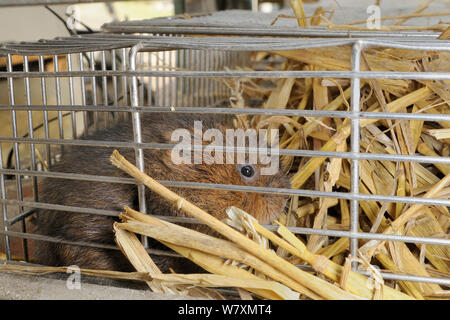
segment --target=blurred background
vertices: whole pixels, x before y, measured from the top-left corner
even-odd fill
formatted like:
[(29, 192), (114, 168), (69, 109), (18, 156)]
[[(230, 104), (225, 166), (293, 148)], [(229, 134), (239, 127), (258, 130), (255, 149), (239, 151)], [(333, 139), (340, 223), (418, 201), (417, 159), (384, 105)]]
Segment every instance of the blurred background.
[[(235, 9), (258, 11), (266, 13), (277, 11), (284, 14), (292, 15), (289, 0), (132, 0), (126, 1), (109, 0), (0, 0), (0, 41), (35, 41), (39, 39), (51, 39), (58, 36), (68, 36), (67, 27), (81, 31), (94, 30), (98, 31), (103, 24), (116, 21), (149, 19), (159, 17), (173, 16), (179, 14), (209, 13), (222, 10)], [(388, 15), (409, 13), (421, 6), (426, 4), (430, 9), (446, 11), (450, 4), (448, 0), (336, 0), (303, 0), (306, 14), (311, 14), (320, 6), (333, 13), (333, 21), (337, 23), (343, 23), (367, 17), (367, 9), (371, 4), (380, 6), (382, 16)], [(430, 24), (443, 17), (422, 17), (424, 18), (406, 20), (406, 25), (411, 23)], [(295, 26), (295, 21), (288, 22)], [(43, 5), (48, 4), (48, 9)], [(60, 18), (56, 17), (55, 12)]]

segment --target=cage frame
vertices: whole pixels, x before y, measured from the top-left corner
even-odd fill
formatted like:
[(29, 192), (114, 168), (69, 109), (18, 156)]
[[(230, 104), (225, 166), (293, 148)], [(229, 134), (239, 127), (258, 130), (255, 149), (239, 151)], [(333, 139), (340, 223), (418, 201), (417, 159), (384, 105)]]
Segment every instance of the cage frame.
[[(238, 187), (231, 185), (222, 185), (166, 181), (160, 181), (167, 186), (205, 188), (251, 192), (262, 192), (314, 197), (328, 197), (350, 200), (350, 231), (344, 231), (289, 227), (292, 232), (302, 234), (314, 234), (338, 237), (346, 237), (350, 239), (350, 253), (355, 257), (358, 249), (358, 239), (367, 239), (450, 246), (450, 239), (417, 237), (358, 232), (359, 202), (366, 200), (415, 204), (429, 204), (450, 206), (450, 200), (413, 197), (367, 195), (359, 193), (359, 161), (365, 159), (399, 161), (411, 161), (450, 164), (450, 158), (428, 156), (375, 154), (361, 153), (359, 147), (360, 120), (364, 118), (421, 120), (428, 121), (450, 121), (450, 115), (442, 115), (378, 112), (361, 112), (360, 106), (359, 80), (376, 78), (395, 79), (450, 80), (450, 72), (377, 72), (360, 70), (360, 59), (362, 50), (372, 47), (378, 47), (434, 51), (450, 51), (450, 41), (427, 40), (423, 45), (415, 39), (386, 38), (382, 39), (356, 38), (337, 39), (333, 37), (314, 39), (290, 39), (289, 45), (275, 38), (244, 37), (234, 43), (226, 37), (209, 37), (197, 38), (143, 35), (134, 35), (95, 34), (72, 38), (63, 38), (39, 43), (7, 44), (0, 49), (0, 54), (6, 55), (10, 65), (12, 55), (37, 55), (41, 57), (47, 53), (57, 54), (62, 53), (66, 54), (96, 51), (129, 48), (130, 52), (127, 58), (127, 69), (122, 71), (88, 71), (24, 72), (0, 71), (0, 78), (7, 78), (11, 83), (13, 78), (79, 77), (110, 76), (124, 76), (130, 83), (130, 97), (131, 105), (127, 107), (113, 106), (80, 105), (42, 106), (34, 110), (101, 111), (123, 111), (131, 114), (134, 128), (134, 142), (119, 144), (115, 141), (114, 146), (135, 148), (137, 167), (143, 169), (143, 149), (148, 148), (170, 148), (174, 145), (143, 143), (140, 133), (140, 112), (184, 112), (283, 115), (290, 115), (316, 117), (339, 117), (351, 119), (351, 152), (329, 152), (305, 150), (280, 150), (280, 155), (288, 155), (312, 157), (338, 157), (351, 160), (351, 191), (346, 193), (296, 189), (281, 189), (261, 187)], [(141, 106), (138, 96), (138, 84), (137, 80), (139, 76), (158, 77), (177, 77), (282, 78), (290, 77), (301, 78), (345, 78), (351, 80), (351, 111), (282, 110), (217, 108), (213, 107), (149, 107)], [(136, 61), (139, 53), (162, 50), (218, 50), (241, 50), (244, 42), (246, 51), (268, 50), (275, 48), (284, 50), (325, 47), (343, 45), (352, 46), (351, 70), (344, 71), (136, 71)], [(22, 220), (33, 212), (23, 212), (11, 221), (6, 218), (5, 211), (7, 205), (40, 208), (42, 203), (6, 199), (4, 181), (5, 175), (51, 176), (109, 182), (133, 183), (133, 179), (112, 178), (102, 177), (96, 178), (85, 175), (33, 172), (19, 169), (4, 169), (1, 162), (0, 169), (1, 202), (4, 212), (4, 230), (0, 230), (0, 234), (6, 237), (25, 237), (30, 235), (25, 232), (20, 233), (9, 231), (7, 227)], [(112, 146), (112, 143), (82, 140), (19, 138), (13, 134), (13, 138), (1, 137), (0, 142), (11, 142), (15, 145), (20, 143), (77, 144), (104, 146)], [(399, 274), (381, 273), (385, 279), (426, 282), (449, 286), (450, 279)], [(54, 204), (52, 208), (68, 211), (112, 215), (117, 213), (106, 210), (78, 208), (68, 208)], [(13, 100), (9, 106), (0, 106), (0, 110), (30, 110), (30, 105), (15, 105)], [(142, 184), (139, 188), (140, 210), (145, 212), (145, 190)], [(195, 222), (192, 218), (160, 217), (175, 222)], [(47, 238), (34, 235), (29, 238), (42, 239)], [(353, 269), (364, 274), (364, 271), (359, 271), (354, 264)], [(11, 85), (9, 94), (14, 93)], [(274, 229), (273, 225), (267, 228)]]

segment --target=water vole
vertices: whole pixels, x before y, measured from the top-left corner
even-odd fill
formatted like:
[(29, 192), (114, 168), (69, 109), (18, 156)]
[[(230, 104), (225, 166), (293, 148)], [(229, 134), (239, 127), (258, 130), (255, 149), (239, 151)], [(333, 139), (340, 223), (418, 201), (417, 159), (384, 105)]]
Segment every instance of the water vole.
[[(144, 149), (145, 172), (156, 180), (184, 181), (282, 188), (290, 188), (289, 178), (281, 170), (271, 175), (261, 175), (259, 165), (220, 164), (216, 163), (208, 164), (204, 161), (199, 164), (175, 164), (171, 157), (171, 150)], [(46, 178), (41, 182), (40, 202), (81, 207), (121, 211), (125, 205), (138, 209), (138, 194), (136, 185), (50, 178)], [(170, 188), (180, 195), (219, 219), (225, 218), (225, 209), (232, 205), (240, 208), (256, 217), (262, 223), (269, 223), (278, 217), (285, 207), (286, 197), (281, 195), (251, 193), (204, 189), (180, 188)], [(91, 242), (114, 245), (114, 236), (112, 226), (115, 218), (108, 216), (40, 209), (35, 220), (37, 233), (71, 241)], [(39, 263), (60, 266), (76, 265), (82, 268), (117, 270), (126, 271), (131, 270), (129, 263), (120, 251), (83, 246), (74, 246), (41, 241), (36, 254)], [(194, 120), (201, 121), (203, 130), (217, 129), (224, 133), (226, 129), (233, 128), (230, 117), (218, 115), (180, 114), (142, 114), (141, 121), (143, 142), (166, 143), (175, 143), (171, 138), (172, 132), (183, 127), (193, 134)], [(68, 172), (82, 174), (121, 177), (129, 177), (110, 163), (109, 158), (114, 148), (83, 146), (66, 146), (60, 160), (50, 169), (55, 172)], [(93, 133), (84, 139), (93, 140), (124, 141), (133, 141), (133, 133), (131, 121), (121, 123), (114, 127)], [(146, 201), (148, 213), (159, 215), (186, 216), (180, 211), (160, 197), (146, 190)], [(175, 266), (174, 259), (161, 256), (154, 256), (155, 263), (165, 272), (169, 267), (182, 272), (183, 264)], [(119, 152), (133, 163), (135, 158), (134, 148), (118, 148)]]

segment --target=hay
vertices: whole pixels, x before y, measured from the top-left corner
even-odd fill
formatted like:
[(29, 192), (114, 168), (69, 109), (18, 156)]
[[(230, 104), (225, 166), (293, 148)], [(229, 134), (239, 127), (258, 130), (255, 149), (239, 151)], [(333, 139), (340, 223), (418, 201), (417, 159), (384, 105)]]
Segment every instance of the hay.
[[(361, 152), (382, 154), (401, 155), (421, 154), (426, 156), (449, 157), (449, 122), (440, 121), (364, 119), (360, 121), (361, 135)], [(449, 165), (372, 160), (360, 160), (360, 193), (377, 195), (429, 197), (440, 199), (449, 199)], [(361, 79), (361, 111), (384, 112), (450, 114), (448, 87), (450, 81), (429, 81), (374, 79), (369, 80)], [(424, 237), (448, 238), (449, 216), (447, 207), (428, 205), (409, 205), (375, 201), (360, 201), (360, 231)], [(426, 277), (433, 276), (437, 273), (448, 278), (450, 265), (450, 249), (444, 246), (417, 244), (415, 248), (399, 242), (383, 242), (360, 240), (362, 248), (360, 259), (374, 264), (385, 271)], [(266, 96), (265, 108), (277, 109), (281, 105), (271, 105), (270, 101), (289, 101), (280, 107), (287, 109), (349, 110), (350, 84), (336, 79), (312, 79), (296, 79), (295, 85), (283, 91), (285, 81), (273, 79), (275, 90)], [(289, 121), (279, 122), (278, 128), (282, 131), (280, 145), (287, 149), (303, 149), (340, 152), (350, 150), (350, 124), (349, 119), (292, 117)], [(291, 180), (294, 189), (307, 188), (322, 191), (350, 191), (350, 160), (319, 157), (302, 159), (284, 156), (282, 163), (288, 163), (293, 176)], [(431, 71), (450, 72), (450, 62), (448, 52), (421, 52), (395, 49), (371, 48), (364, 51), (362, 55), (361, 69), (386, 72), (397, 71), (409, 72)], [(265, 59), (285, 58), (280, 70), (350, 70), (350, 47), (339, 47), (267, 52)], [(315, 199), (309, 202), (290, 207), (296, 214), (296, 220), (292, 226), (325, 229), (348, 230), (349, 222), (349, 204), (348, 200)], [(349, 240), (312, 235), (305, 237), (300, 237), (310, 251), (343, 263)], [(445, 296), (439, 285), (429, 283), (390, 281), (391, 285), (399, 285), (400, 290), (417, 299)], [(247, 126), (261, 128), (261, 118), (249, 116)], [(246, 82), (241, 80), (243, 101), (252, 96), (245, 89)], [(350, 291), (349, 282), (352, 273), (346, 272), (345, 288)], [(291, 92), (290, 97), (276, 97), (280, 92)], [(257, 90), (259, 82), (252, 78), (253, 89)], [(329, 224), (329, 214), (337, 223)], [(403, 18), (418, 16), (418, 13)], [(291, 130), (283, 130), (286, 125)]]
[[(234, 226), (239, 226), (238, 229), (246, 229), (248, 234), (252, 234), (251, 239), (215, 218), (193, 204), (174, 193), (140, 171), (115, 150), (111, 157), (112, 163), (188, 214), (198, 219), (230, 241), (216, 238), (142, 214), (129, 208), (125, 208), (126, 213), (122, 217), (123, 223), (115, 223), (116, 238), (119, 230), (125, 230), (154, 238), (201, 266), (212, 273), (223, 275), (227, 272), (239, 277), (246, 279), (247, 286), (240, 286), (260, 297), (269, 298), (274, 297), (288, 299), (296, 298), (301, 294), (311, 299), (370, 299), (375, 298), (398, 299), (411, 299), (411, 297), (399, 291), (383, 285), (380, 293), (380, 288), (372, 289), (367, 286), (368, 278), (354, 272), (346, 272), (346, 285), (343, 290), (337, 283), (342, 277), (344, 272), (342, 268), (322, 255), (315, 254), (306, 249), (303, 243), (285, 228), (281, 226), (278, 231), (286, 240), (281, 239), (271, 232), (258, 224), (256, 220), (241, 210), (233, 207), (228, 210), (228, 215)], [(303, 271), (285, 259), (278, 256), (264, 245), (262, 239), (266, 239), (311, 264), (316, 271), (326, 276), (328, 281)], [(245, 265), (251, 269), (247, 271), (226, 263), (228, 259)], [(271, 281), (264, 288), (260, 280), (254, 279), (255, 275)], [(220, 286), (220, 282), (215, 284), (205, 280), (205, 284)], [(253, 280), (257, 280), (254, 287), (250, 284)], [(251, 270), (259, 271), (253, 274)], [(240, 283), (237, 279), (234, 283)], [(223, 268), (229, 269), (224, 272)], [(125, 252), (126, 256), (131, 255)]]
[[(307, 252), (329, 259), (339, 267), (341, 277), (328, 278), (354, 293), (362, 295), (351, 285), (352, 271), (347, 270), (350, 259), (359, 259), (362, 265), (373, 264), (384, 271), (426, 277), (433, 276), (450, 277), (450, 248), (446, 246), (417, 244), (410, 246), (400, 242), (360, 240), (360, 256), (347, 259), (349, 239), (318, 236), (292, 236), (291, 241), (306, 248)], [(230, 80), (223, 80), (230, 87), (238, 88), (241, 107), (250, 107), (244, 103), (258, 91), (264, 109), (279, 109), (348, 111), (351, 91), (350, 82), (343, 79), (273, 79), (270, 86), (267, 79), (240, 79), (238, 84)], [(447, 157), (450, 153), (450, 122), (441, 121), (362, 119), (360, 121), (361, 134), (360, 151), (366, 153)], [(360, 160), (360, 194), (449, 199), (449, 165), (381, 160)], [(386, 112), (444, 114), (450, 114), (449, 80), (361, 79), (361, 112)], [(437, 205), (412, 205), (375, 201), (360, 201), (360, 231), (421, 237), (448, 238), (450, 219), (448, 208)], [(300, 149), (344, 152), (350, 150), (350, 119), (319, 117), (276, 117), (246, 116), (243, 126), (247, 128), (280, 128), (280, 147), (296, 151)], [(321, 157), (302, 159), (283, 155), (281, 161), (292, 173), (292, 188), (334, 192), (350, 192), (350, 160)], [(255, 67), (267, 66), (266, 70), (351, 70), (351, 47), (331, 47), (259, 53), (254, 54)], [(373, 47), (362, 51), (361, 71), (397, 72), (450, 72), (449, 52), (419, 51)], [(322, 198), (309, 201), (299, 201), (298, 197), (292, 197), (289, 207), (291, 213), (289, 226), (322, 229), (348, 230), (350, 220), (349, 201)], [(440, 298), (447, 296), (441, 286), (430, 283), (395, 281), (379, 283), (379, 292), (373, 296), (379, 298), (387, 294), (386, 285), (394, 286), (407, 295), (419, 299)], [(381, 30), (433, 30), (442, 32), (440, 39), (448, 39), (449, 29), (448, 22), (432, 26), (401, 26), (406, 21), (415, 17), (446, 16), (449, 12), (423, 12), (429, 5), (425, 4), (412, 13), (398, 16), (382, 17), (382, 21), (397, 20), (393, 25), (385, 26)], [(364, 30), (357, 25), (366, 21), (357, 21), (344, 25), (335, 25), (323, 16), (325, 11), (318, 9), (313, 17), (306, 17), (296, 10), (295, 17), (280, 16), (276, 19), (289, 18), (305, 21), (305, 25), (326, 25), (329, 29)], [(266, 234), (273, 241), (284, 250), (284, 256), (291, 261), (315, 267), (313, 261), (307, 259), (292, 248)], [(279, 221), (288, 222), (285, 214)], [(267, 92), (266, 87), (276, 88)]]

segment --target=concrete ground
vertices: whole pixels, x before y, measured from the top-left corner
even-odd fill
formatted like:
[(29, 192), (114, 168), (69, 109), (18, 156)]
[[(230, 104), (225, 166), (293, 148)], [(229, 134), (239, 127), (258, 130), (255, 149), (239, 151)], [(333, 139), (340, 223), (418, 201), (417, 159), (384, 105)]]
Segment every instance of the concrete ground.
[(196, 299), (191, 297), (170, 295), (154, 293), (149, 290), (140, 290), (110, 286), (88, 283), (81, 281), (81, 289), (69, 289), (67, 285), (67, 280), (57, 279), (40, 276), (35, 276), (10, 273), (4, 272), (0, 272), (0, 300), (191, 300)]

